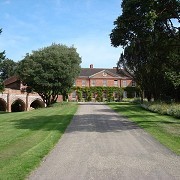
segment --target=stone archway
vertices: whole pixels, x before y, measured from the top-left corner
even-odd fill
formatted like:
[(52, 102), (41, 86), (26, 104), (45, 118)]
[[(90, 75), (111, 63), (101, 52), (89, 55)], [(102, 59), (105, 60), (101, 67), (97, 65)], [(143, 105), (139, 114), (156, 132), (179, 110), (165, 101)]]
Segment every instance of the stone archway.
[(36, 99), (30, 104), (30, 108), (34, 109), (43, 108), (45, 107), (45, 103), (41, 100), (40, 99)]
[(5, 100), (1, 98), (0, 99), (0, 111), (6, 111), (7, 107), (7, 104)]
[(24, 101), (20, 99), (18, 99), (14, 101), (11, 105), (11, 112), (21, 112), (26, 110)]

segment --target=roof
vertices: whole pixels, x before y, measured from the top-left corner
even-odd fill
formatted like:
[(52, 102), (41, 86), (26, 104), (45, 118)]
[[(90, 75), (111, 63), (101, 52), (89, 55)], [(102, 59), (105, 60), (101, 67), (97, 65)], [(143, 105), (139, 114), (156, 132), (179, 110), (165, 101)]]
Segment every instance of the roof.
[(17, 76), (13, 76), (9, 78), (5, 80), (4, 79), (4, 84), (5, 86), (15, 82), (20, 80), (19, 79)]
[(81, 68), (81, 71), (79, 76), (82, 77), (88, 77), (93, 76), (93, 75), (103, 71), (107, 71), (117, 76), (121, 77), (132, 78), (128, 72), (127, 72), (123, 69), (121, 69), (117, 71), (117, 69), (115, 68), (107, 69), (109, 68)]

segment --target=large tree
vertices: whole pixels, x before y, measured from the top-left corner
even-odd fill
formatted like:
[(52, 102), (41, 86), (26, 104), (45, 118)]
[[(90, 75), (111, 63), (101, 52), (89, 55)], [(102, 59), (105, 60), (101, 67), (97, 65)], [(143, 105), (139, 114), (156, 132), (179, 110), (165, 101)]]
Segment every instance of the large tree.
[[(3, 91), (4, 87), (3, 82), (3, 80), (1, 76), (1, 71), (0, 73), (0, 92)], [(0, 62), (1, 64), (2, 60), (4, 60), (5, 56), (5, 51), (1, 52), (0, 53)], [(0, 31), (0, 35), (2, 31), (2, 30), (1, 28)]]
[[(115, 26), (110, 36), (112, 45), (116, 47), (119, 46), (124, 46), (124, 52), (121, 56), (119, 63), (122, 67), (122, 65), (128, 70), (134, 74), (135, 79), (139, 84), (142, 90), (146, 92), (149, 100), (153, 94), (154, 99), (159, 99), (161, 94), (167, 95), (171, 91), (173, 95), (173, 85), (172, 78), (167, 78), (169, 72), (175, 71), (172, 76), (177, 74), (179, 63), (179, 48), (180, 36), (178, 27), (174, 26), (173, 21), (180, 22), (179, 14), (180, 10), (180, 2), (176, 0), (158, 0), (154, 1), (150, 0), (145, 1), (141, 0), (124, 0), (122, 3), (122, 15), (118, 17), (116, 21), (114, 22)], [(173, 62), (175, 62), (176, 66), (172, 66)]]
[(65, 98), (70, 89), (73, 85), (75, 80), (78, 76), (80, 72), (80, 67), (81, 59), (79, 55), (74, 47), (68, 47), (64, 45), (58, 44), (52, 44), (51, 46), (45, 47), (36, 51), (33, 51), (32, 54), (26, 54), (25, 58), (19, 63), (18, 72), (20, 79), (30, 88), (41, 96), (43, 100), (48, 106), (56, 101), (59, 94), (63, 95)]
[(0, 63), (0, 70), (1, 78), (3, 81), (8, 78), (14, 75), (15, 75), (16, 70), (17, 66), (17, 63), (10, 59), (6, 58), (4, 59), (2, 59)]

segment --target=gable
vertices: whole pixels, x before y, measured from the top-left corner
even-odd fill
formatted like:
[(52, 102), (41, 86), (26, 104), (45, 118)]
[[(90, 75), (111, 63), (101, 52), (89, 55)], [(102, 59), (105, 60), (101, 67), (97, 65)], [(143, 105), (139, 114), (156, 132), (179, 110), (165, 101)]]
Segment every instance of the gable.
[(119, 76), (118, 75), (111, 72), (107, 70), (103, 70), (101, 71), (96, 73), (90, 76), (90, 78), (104, 78), (102, 79), (107, 78), (116, 78), (116, 79), (121, 77)]

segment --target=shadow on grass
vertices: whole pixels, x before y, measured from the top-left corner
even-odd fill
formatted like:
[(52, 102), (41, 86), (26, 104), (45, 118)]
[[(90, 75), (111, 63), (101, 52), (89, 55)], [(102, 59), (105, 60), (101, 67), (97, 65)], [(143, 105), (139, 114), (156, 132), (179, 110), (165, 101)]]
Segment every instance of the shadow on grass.
[[(157, 124), (172, 124), (177, 125), (175, 124), (180, 124), (180, 122), (175, 119), (177, 118), (174, 118), (170, 117), (175, 120), (170, 120), (169, 118), (169, 121), (165, 120), (162, 120), (164, 119), (160, 117), (166, 115), (161, 115), (154, 112), (151, 112), (146, 110), (139, 105), (134, 103), (124, 102), (122, 102), (118, 104), (116, 103), (107, 103), (113, 107), (113, 110), (119, 113), (127, 114), (126, 117), (130, 119), (132, 119), (136, 118), (136, 124), (137, 124), (144, 128), (148, 128), (157, 126)], [(140, 113), (137, 114), (138, 110)], [(146, 120), (149, 119), (151, 120)]]
[[(83, 115), (75, 115), (73, 120), (71, 124), (68, 128), (67, 131), (68, 133), (80, 131), (78, 132), (99, 132), (103, 133), (110, 132), (115, 132), (134, 129), (138, 129), (139, 127), (125, 118), (123, 118), (118, 115), (108, 115), (102, 114), (94, 115), (90, 114), (87, 114)], [(17, 120), (11, 122), (14, 122), (14, 126), (18, 129), (29, 129), (34, 131), (39, 130), (43, 130), (48, 131), (57, 130), (61, 132), (63, 132), (66, 127), (69, 123), (72, 118), (72, 115), (64, 115), (66, 116), (60, 115), (54, 115), (49, 117), (43, 116), (39, 116), (28, 119)]]
[(4, 111), (0, 111), (0, 114), (8, 114), (9, 112)]
[[(73, 120), (67, 130), (67, 133), (76, 132), (99, 132), (103, 133), (110, 132), (116, 132), (130, 130), (137, 129), (141, 128), (139, 126), (143, 127), (144, 128), (149, 128), (156, 127), (158, 122), (158, 124), (174, 124), (178, 122), (165, 121), (161, 120), (143, 120), (143, 117), (150, 118), (150, 119), (154, 117), (153, 112), (152, 114), (144, 115), (143, 113), (139, 115), (135, 114), (128, 115), (127, 119), (126, 117), (116, 114), (113, 113), (113, 110), (105, 108), (100, 109), (102, 110), (95, 110), (96, 112), (95, 114), (91, 114), (75, 115)], [(25, 119), (14, 121), (13, 121), (16, 128), (20, 129), (41, 130), (49, 131), (56, 130), (63, 132), (73, 117), (73, 115), (54, 115), (50, 116), (36, 116), (29, 119)], [(137, 111), (137, 108), (141, 108), (134, 104), (131, 105), (127, 107), (133, 111)], [(136, 123), (129, 121), (128, 118), (137, 118), (139, 118), (137, 122)], [(119, 109), (123, 108), (120, 103), (120, 105), (114, 110), (119, 111)], [(89, 103), (85, 104), (82, 105), (89, 105)], [(100, 104), (103, 106), (105, 105)], [(93, 105), (93, 103), (90, 104)]]
[(63, 132), (66, 127), (69, 123), (73, 116), (71, 115), (55, 115), (51, 116), (35, 116), (28, 119), (14, 120), (12, 121), (14, 125), (17, 129), (29, 129), (34, 131), (39, 130), (43, 130), (48, 131), (57, 130), (61, 132), (61, 131)]

